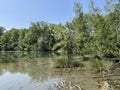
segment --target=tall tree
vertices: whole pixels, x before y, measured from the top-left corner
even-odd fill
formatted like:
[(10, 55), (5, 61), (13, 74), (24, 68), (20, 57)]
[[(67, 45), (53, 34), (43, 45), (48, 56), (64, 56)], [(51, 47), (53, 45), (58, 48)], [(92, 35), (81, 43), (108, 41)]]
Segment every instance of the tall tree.
[(76, 2), (74, 8), (75, 13), (75, 17), (72, 22), (74, 27), (75, 35), (75, 39), (78, 52), (83, 53), (84, 53), (85, 50), (87, 46), (88, 41), (89, 42), (88, 38), (89, 40), (89, 31), (87, 25), (87, 21), (86, 23), (85, 17), (83, 13), (82, 6), (79, 2)]
[(5, 30), (5, 28), (1, 26), (0, 27), (0, 37), (2, 35)]

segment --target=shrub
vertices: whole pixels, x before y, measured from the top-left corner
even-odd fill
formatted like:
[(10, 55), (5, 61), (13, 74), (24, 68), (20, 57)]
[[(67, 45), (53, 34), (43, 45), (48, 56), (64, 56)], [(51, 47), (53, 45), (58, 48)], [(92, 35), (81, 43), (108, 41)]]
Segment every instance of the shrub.
[(75, 60), (67, 60), (69, 59), (65, 57), (61, 57), (59, 58), (55, 58), (54, 60), (56, 69), (57, 68), (64, 68), (77, 67), (82, 66), (84, 65), (79, 62)]
[(94, 68), (100, 71), (102, 70), (106, 70), (110, 69), (110, 68), (112, 64), (110, 61), (105, 60), (101, 60), (95, 59), (97, 60), (91, 60), (91, 64), (92, 68)]

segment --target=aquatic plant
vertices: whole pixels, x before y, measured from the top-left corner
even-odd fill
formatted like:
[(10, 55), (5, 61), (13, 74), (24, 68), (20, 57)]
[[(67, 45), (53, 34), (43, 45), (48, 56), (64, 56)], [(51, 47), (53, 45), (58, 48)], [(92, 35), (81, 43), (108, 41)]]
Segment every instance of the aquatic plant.
[(66, 57), (61, 57), (59, 58), (55, 58), (54, 60), (54, 64), (56, 65), (53, 65), (57, 68), (67, 68), (74, 67), (85, 66), (83, 64), (78, 61), (73, 59), (74, 60), (68, 60), (68, 58)]

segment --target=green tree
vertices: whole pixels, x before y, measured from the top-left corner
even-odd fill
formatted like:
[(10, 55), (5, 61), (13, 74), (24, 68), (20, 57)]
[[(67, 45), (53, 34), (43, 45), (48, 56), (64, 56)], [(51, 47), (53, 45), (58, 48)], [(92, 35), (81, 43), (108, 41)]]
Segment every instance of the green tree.
[(7, 31), (1, 36), (0, 40), (1, 44), (1, 50), (5, 51), (3, 50), (9, 50), (11, 48), (10, 44), (11, 46), (9, 39), (10, 39), (10, 35), (8, 31)]
[(25, 51), (23, 50), (27, 47), (26, 46), (25, 36), (28, 31), (28, 29), (19, 29), (18, 31), (19, 35), (18, 42), (18, 50), (23, 51)]
[(5, 30), (5, 28), (1, 26), (0, 27), (0, 37), (2, 35)]
[(75, 17), (72, 22), (74, 27), (75, 38), (76, 46), (78, 51), (76, 51), (82, 54), (85, 54), (86, 52), (86, 50), (88, 46), (89, 41), (90, 42), (89, 38), (90, 40), (90, 31), (89, 33), (90, 29), (89, 31), (87, 24), (86, 20), (87, 22), (85, 15), (83, 14), (82, 5), (78, 2), (76, 2), (74, 7)]

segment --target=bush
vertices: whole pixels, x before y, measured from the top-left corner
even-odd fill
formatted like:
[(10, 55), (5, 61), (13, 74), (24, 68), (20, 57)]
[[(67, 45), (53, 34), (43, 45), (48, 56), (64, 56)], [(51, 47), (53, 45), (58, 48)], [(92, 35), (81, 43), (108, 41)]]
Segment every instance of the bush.
[(57, 68), (64, 68), (77, 67), (82, 66), (84, 65), (79, 62), (75, 60), (69, 60), (65, 57), (60, 57), (62, 58), (58, 58), (54, 59), (56, 69)]
[(110, 68), (112, 64), (110, 61), (105, 60), (101, 60), (95, 59), (97, 60), (91, 60), (91, 64), (92, 68), (94, 68), (98, 70), (106, 70), (110, 69)]

